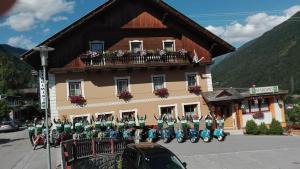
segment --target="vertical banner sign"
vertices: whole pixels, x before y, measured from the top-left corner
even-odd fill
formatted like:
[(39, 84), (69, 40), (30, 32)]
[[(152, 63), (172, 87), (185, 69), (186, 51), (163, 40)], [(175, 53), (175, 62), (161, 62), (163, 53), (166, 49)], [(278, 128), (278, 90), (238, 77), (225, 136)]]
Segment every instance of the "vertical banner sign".
[(40, 103), (41, 109), (46, 109), (46, 87), (44, 79), (44, 72), (41, 70), (39, 70), (39, 78), (40, 94)]

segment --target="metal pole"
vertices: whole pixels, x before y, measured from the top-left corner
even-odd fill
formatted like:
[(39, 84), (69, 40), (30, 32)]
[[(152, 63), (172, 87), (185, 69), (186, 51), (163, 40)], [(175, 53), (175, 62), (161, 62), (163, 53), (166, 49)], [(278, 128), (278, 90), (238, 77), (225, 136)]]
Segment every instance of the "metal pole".
[(44, 80), (46, 92), (45, 91), (46, 103), (45, 112), (46, 128), (46, 138), (47, 144), (48, 160), (48, 169), (51, 169), (51, 154), (50, 149), (49, 138), (49, 134), (48, 119), (48, 81), (46, 81), (46, 66), (43, 66)]

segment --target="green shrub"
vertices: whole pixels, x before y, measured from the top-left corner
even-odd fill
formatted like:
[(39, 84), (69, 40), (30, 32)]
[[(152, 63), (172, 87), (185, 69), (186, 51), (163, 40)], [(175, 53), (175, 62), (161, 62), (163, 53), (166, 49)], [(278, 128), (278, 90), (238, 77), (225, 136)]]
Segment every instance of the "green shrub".
[(257, 125), (254, 120), (249, 120), (248, 122), (247, 120), (246, 127), (246, 133), (249, 134), (255, 135), (259, 134), (258, 126)]
[(263, 122), (259, 125), (258, 129), (260, 134), (269, 134), (269, 130), (264, 122)]
[(270, 125), (269, 133), (275, 135), (282, 135), (283, 133), (283, 129), (280, 122), (274, 119), (273, 119)]

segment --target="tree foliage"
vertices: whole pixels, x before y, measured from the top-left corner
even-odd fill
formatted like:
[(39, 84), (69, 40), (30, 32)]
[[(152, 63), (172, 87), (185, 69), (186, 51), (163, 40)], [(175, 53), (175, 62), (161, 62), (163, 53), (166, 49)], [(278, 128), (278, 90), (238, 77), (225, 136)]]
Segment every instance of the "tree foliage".
[(9, 112), (9, 108), (6, 102), (7, 101), (1, 100), (0, 101), (0, 117), (2, 117), (7, 116)]
[[(215, 82), (219, 82), (219, 87), (245, 87), (247, 88), (254, 84), (258, 86), (278, 85), (282, 89), (287, 89), (291, 92), (300, 94), (300, 69), (299, 65), (300, 61), (299, 53), (300, 51), (300, 22), (296, 22), (286, 21), (258, 38), (245, 44), (213, 68), (212, 71), (213, 77)], [(296, 18), (300, 17), (300, 11), (292, 17)]]
[(264, 135), (269, 134), (269, 130), (264, 122), (263, 122), (259, 125), (258, 130), (259, 128), (259, 133), (262, 134), (266, 134)]
[(15, 56), (9, 53), (1, 51), (2, 48), (0, 48), (0, 94), (13, 95), (17, 89), (19, 89), (29, 87), (34, 83), (34, 79), (31, 75), (31, 67), (27, 64)]
[(246, 133), (249, 134), (254, 135), (258, 135), (259, 133), (258, 127), (254, 120), (249, 120), (248, 122), (247, 120), (246, 127)]
[(291, 109), (287, 110), (286, 117), (287, 121), (293, 124), (298, 123), (300, 123), (300, 108), (295, 106), (293, 109)]
[(283, 133), (283, 129), (280, 122), (277, 120), (273, 119), (270, 125), (269, 133), (275, 135), (282, 135)]

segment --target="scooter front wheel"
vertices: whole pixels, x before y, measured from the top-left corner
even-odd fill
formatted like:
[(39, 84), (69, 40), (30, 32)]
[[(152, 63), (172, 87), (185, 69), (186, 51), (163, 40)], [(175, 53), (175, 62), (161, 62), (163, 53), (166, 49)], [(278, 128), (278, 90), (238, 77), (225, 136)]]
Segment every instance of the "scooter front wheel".
[(193, 137), (189, 140), (193, 143), (195, 143), (197, 138), (195, 137)]
[(206, 143), (210, 142), (209, 141), (209, 138), (207, 137), (206, 137), (202, 140)]
[(169, 139), (168, 138), (164, 138), (163, 141), (164, 143), (168, 143)]
[(152, 138), (148, 138), (148, 142), (151, 143), (153, 142), (153, 139)]
[(219, 136), (218, 139), (219, 142), (223, 141), (224, 136), (223, 138), (223, 136)]
[(178, 143), (182, 143), (183, 142), (183, 138), (182, 137), (178, 137), (180, 138), (177, 138)]

